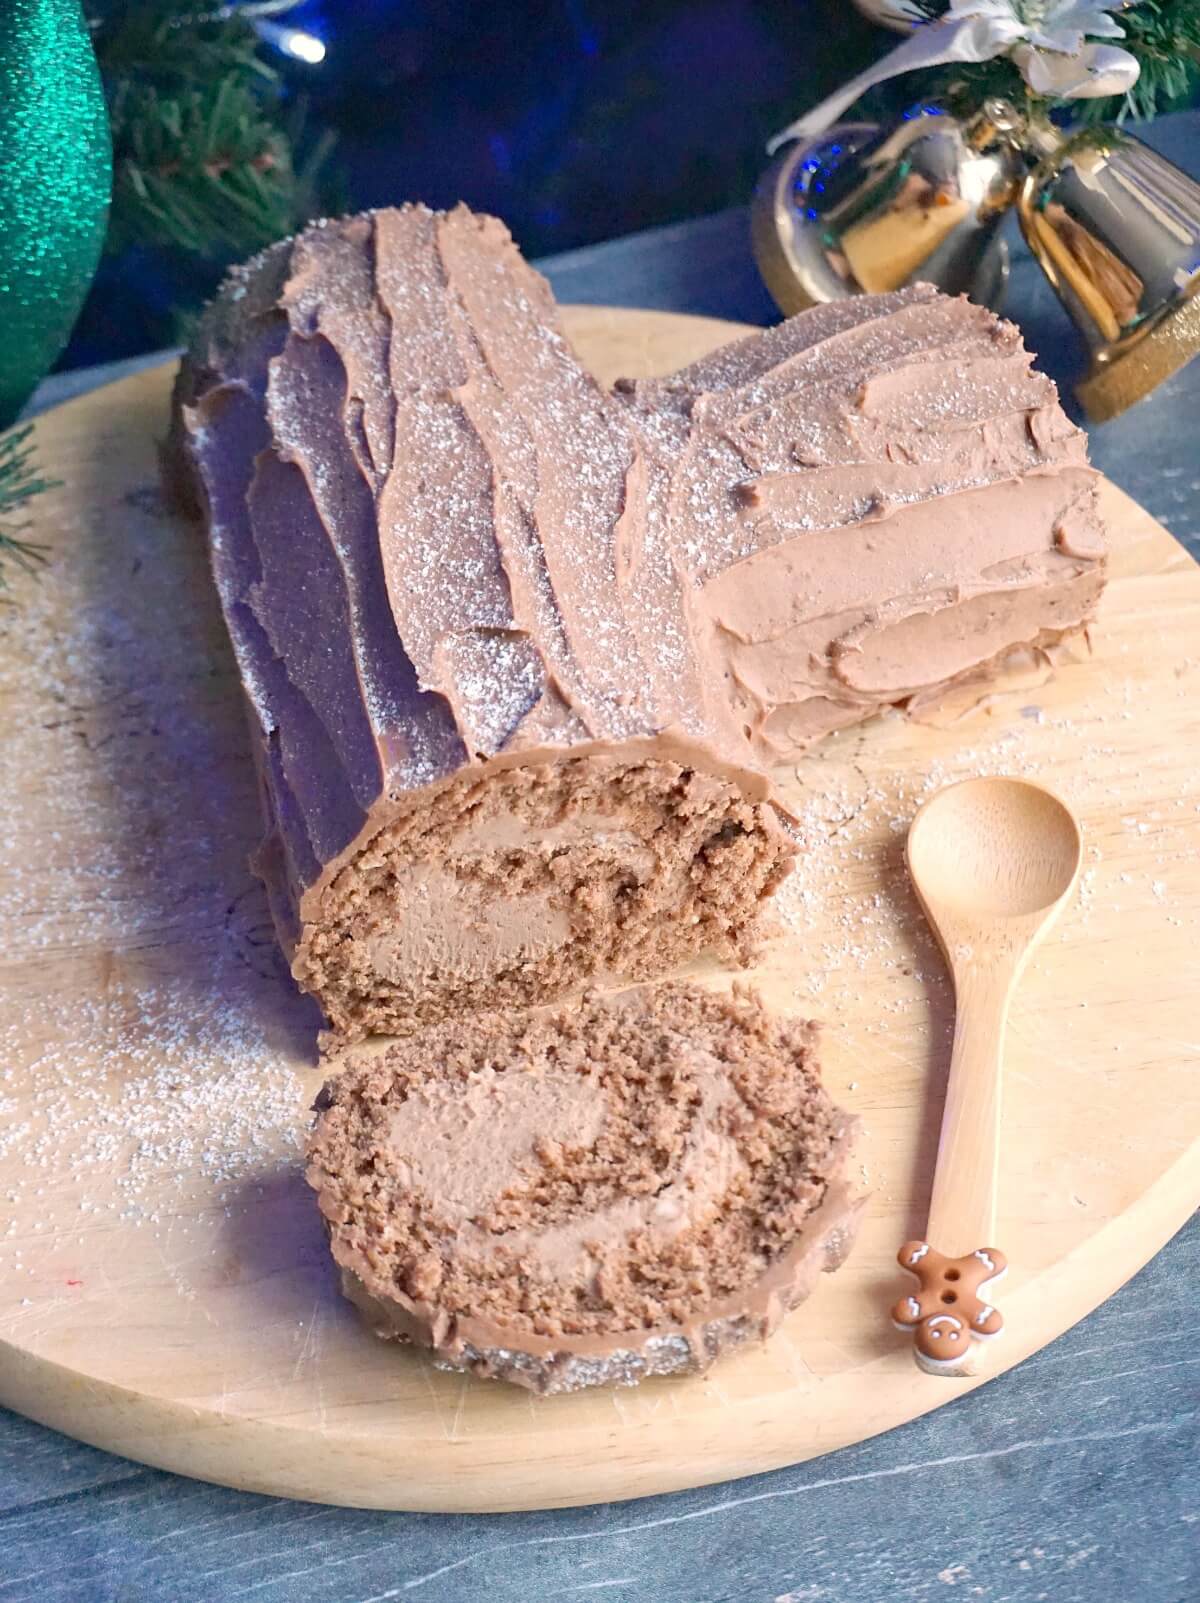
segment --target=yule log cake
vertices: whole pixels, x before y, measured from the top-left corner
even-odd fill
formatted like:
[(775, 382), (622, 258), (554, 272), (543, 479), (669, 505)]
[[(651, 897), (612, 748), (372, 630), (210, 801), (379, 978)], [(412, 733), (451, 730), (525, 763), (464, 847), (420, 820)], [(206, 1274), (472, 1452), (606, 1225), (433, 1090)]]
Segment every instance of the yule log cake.
[(1103, 583), (1103, 539), (1085, 443), (1008, 323), (926, 287), (830, 304), (734, 343), (667, 379), (599, 386), (561, 335), (551, 292), (495, 219), (407, 207), (317, 225), (234, 272), (203, 319), (178, 381), (169, 462), (207, 519), (214, 572), (252, 713), (268, 829), (258, 861), (294, 972), (342, 1037), (401, 1032), (451, 1011), (544, 1002), (595, 976), (660, 974), (702, 948), (741, 958), (751, 949), (760, 911), (787, 870), (794, 844), (773, 801), (768, 769), (827, 732), (987, 671), (1018, 646), (1046, 647), (1088, 623)]

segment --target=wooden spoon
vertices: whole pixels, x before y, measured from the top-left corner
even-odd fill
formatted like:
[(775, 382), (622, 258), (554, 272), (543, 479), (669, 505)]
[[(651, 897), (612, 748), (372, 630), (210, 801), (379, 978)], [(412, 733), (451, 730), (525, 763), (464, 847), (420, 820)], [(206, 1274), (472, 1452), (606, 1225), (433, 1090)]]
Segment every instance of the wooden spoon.
[(981, 1296), (1007, 1269), (1003, 1253), (984, 1245), (994, 1234), (999, 1154), (1001, 1065), (1007, 1012), (1012, 990), (1034, 946), (1046, 933), (1074, 890), (1082, 859), (1081, 833), (1075, 817), (1057, 797), (1028, 781), (1006, 778), (978, 778), (952, 785), (932, 797), (919, 811), (909, 831), (905, 858), (921, 904), (945, 954), (954, 980), (957, 1011), (950, 1069), (925, 1241), (905, 1243), (897, 1260), (920, 1281), (920, 1291), (894, 1305), (893, 1321), (915, 1334), (914, 1353), (919, 1366), (934, 1373), (972, 1374), (974, 1340), (994, 1336), (1003, 1328), (1003, 1317)]

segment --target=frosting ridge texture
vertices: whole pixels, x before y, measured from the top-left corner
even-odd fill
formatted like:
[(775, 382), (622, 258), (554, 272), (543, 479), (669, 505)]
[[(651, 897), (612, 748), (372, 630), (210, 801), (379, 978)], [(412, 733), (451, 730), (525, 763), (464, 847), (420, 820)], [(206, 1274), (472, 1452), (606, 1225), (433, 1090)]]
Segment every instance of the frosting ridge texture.
[[(731, 344), (670, 378), (599, 386), (563, 339), (550, 291), (495, 219), (407, 207), (317, 225), (233, 273), (201, 324), (177, 383), (171, 461), (207, 517), (214, 571), (250, 705), (269, 831), (260, 859), (284, 942), (338, 1028), (396, 1027), (411, 998), (375, 1019), (361, 1014), (370, 968), (355, 960), (355, 1003), (339, 998), (311, 931), (354, 944), (355, 863), (383, 831), (403, 829), (417, 797), (514, 766), (576, 760), (662, 763), (725, 785), (706, 842), (743, 830), (762, 848), (742, 903), (726, 898), (723, 929), (741, 950), (792, 849), (770, 805), (767, 768), (827, 732), (981, 671), (1018, 645), (1046, 647), (1088, 623), (1103, 581), (1103, 538), (1084, 444), (1008, 323), (926, 286), (832, 304)], [(553, 910), (572, 921), (583, 883), (573, 878)], [(609, 951), (572, 960), (575, 980), (604, 967)], [(664, 800), (656, 861), (677, 822)]]

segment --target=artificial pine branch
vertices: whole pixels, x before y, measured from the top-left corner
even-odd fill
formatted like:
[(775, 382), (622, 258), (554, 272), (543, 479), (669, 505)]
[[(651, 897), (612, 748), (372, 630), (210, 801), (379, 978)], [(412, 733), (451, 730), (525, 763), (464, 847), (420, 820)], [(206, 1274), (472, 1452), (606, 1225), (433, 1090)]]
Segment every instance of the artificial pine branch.
[(107, 246), (115, 253), (132, 244), (177, 246), (210, 258), (245, 255), (294, 230), (312, 213), (316, 178), (332, 142), (328, 137), (315, 142), (300, 161), (295, 152), (303, 131), (288, 127), (279, 77), (262, 57), (252, 17), (287, 8), (281, 3), (241, 7), (195, 0), (182, 6), (172, 0), (92, 0), (94, 43), (108, 97), (114, 149), (114, 195)]
[(13, 519), (21, 514), (33, 497), (53, 487), (56, 483), (41, 476), (34, 465), (32, 445), (28, 444), (32, 431), (32, 424), (0, 434), (0, 594), (8, 588), (8, 573), (13, 567), (29, 575), (48, 559), (44, 547), (23, 537), (29, 523)]
[(1200, 78), (1200, 0), (1141, 0), (1115, 15), (1126, 33), (1123, 40), (1113, 41), (1138, 58), (1140, 69), (1138, 80), (1125, 96), (1085, 103), (1082, 115), (1085, 121), (1138, 119), (1147, 121), (1189, 97)]

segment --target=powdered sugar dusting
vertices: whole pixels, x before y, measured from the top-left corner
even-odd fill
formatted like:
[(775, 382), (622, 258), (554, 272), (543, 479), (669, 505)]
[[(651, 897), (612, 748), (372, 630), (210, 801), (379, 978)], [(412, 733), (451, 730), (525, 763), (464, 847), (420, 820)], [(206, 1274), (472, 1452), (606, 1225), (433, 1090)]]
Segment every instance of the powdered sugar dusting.
[[(1085, 827), (1085, 862), (1075, 903), (1050, 939), (1051, 945), (1085, 938), (1099, 908), (1153, 923), (1200, 928), (1198, 909), (1172, 895), (1170, 865), (1199, 850), (1200, 775), (1189, 773), (1184, 788), (1162, 803), (1164, 769), (1178, 775), (1177, 753), (1167, 748), (1135, 764), (1118, 764), (1113, 721), (1148, 716), (1142, 684), (1130, 677), (1076, 702), (1058, 692), (1048, 698), (1071, 709), (1022, 705), (1029, 689), (987, 697), (973, 719), (922, 733), (923, 762), (913, 763), (904, 721), (895, 713), (876, 726), (871, 743), (858, 731), (834, 736), (783, 780), (800, 846), (796, 867), (775, 897), (783, 938), (768, 958), (768, 969), (787, 968), (798, 1006), (811, 1005), (819, 1016), (854, 1018), (856, 1032), (876, 1037), (927, 1021), (932, 998), (948, 1019), (951, 993), (946, 967), (914, 897), (903, 860), (903, 843), (919, 805), (945, 786), (981, 774), (1030, 778), (1057, 791), (1079, 813)], [(1117, 959), (1105, 948), (1094, 959), (1098, 971)], [(869, 975), (871, 1006), (864, 1017), (863, 986)], [(1195, 692), (1190, 684), (1178, 691), (1181, 701)], [(806, 959), (797, 967), (798, 942)]]
[(0, 1152), (9, 1217), (0, 1247), (10, 1270), (35, 1270), (40, 1254), (96, 1218), (151, 1228), (169, 1216), (234, 1206), (247, 1184), (300, 1154), (310, 1077), (299, 1072), (315, 1018), (292, 988), (246, 859), (260, 830), (238, 688), (203, 559), (189, 528), (166, 517), (154, 483), (153, 430), (145, 429), (144, 483), (120, 502), (74, 484), (73, 500), (89, 510), (72, 519), (49, 497), (38, 534), (54, 547), (53, 564), (0, 621), (0, 673), (20, 716), (10, 719), (0, 749), (0, 789), (7, 801), (0, 833), (0, 938), (5, 959), (0, 1020)]
[[(123, 1222), (156, 1223), (189, 1204), (205, 1209), (230, 1204), (244, 1183), (301, 1152), (303, 1124), (300, 1082), (264, 1028), (254, 989), (219, 962), (195, 980), (210, 985), (210, 1004), (198, 1012), (194, 979), (118, 983), (103, 994), (68, 996), (54, 1011), (49, 1029), (43, 1000), (9, 1007), (0, 1035), (0, 1088), (15, 1116), (0, 1131), (0, 1161), (6, 1162), (10, 1204), (20, 1200), (20, 1191), (57, 1195), (61, 1204), (39, 1228), (64, 1229), (63, 1202), (84, 1214), (114, 1216)], [(8, 1235), (19, 1233), (14, 1219)]]

